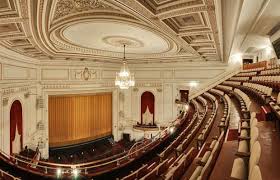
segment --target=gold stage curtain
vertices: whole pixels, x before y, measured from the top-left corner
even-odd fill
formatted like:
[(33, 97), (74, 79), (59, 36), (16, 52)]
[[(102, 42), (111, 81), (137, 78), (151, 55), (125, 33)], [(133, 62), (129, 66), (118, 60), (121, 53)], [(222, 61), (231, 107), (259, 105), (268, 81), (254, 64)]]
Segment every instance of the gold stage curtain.
[(49, 143), (50, 147), (56, 147), (80, 143), (92, 140), (106, 136), (112, 134), (112, 93), (99, 93), (101, 94), (87, 95), (76, 95), (54, 96), (49, 96), (49, 103), (48, 107), (49, 117)]

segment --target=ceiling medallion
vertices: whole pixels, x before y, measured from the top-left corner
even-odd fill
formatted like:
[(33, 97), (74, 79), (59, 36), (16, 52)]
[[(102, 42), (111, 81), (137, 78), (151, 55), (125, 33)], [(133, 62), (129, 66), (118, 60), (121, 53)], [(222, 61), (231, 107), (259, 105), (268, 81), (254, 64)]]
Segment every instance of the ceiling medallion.
[(126, 44), (123, 45), (124, 49), (123, 66), (122, 65), (120, 72), (118, 73), (117, 71), (116, 75), (115, 84), (117, 87), (118, 85), (120, 89), (129, 89), (127, 88), (131, 87), (135, 85), (134, 73), (130, 73), (130, 72), (127, 65), (125, 64), (127, 63), (125, 57), (125, 50)]
[(141, 41), (134, 38), (121, 36), (109, 36), (105, 37), (101, 40), (107, 44), (117, 47), (121, 47), (125, 44), (131, 48), (137, 48), (144, 47), (144, 43)]

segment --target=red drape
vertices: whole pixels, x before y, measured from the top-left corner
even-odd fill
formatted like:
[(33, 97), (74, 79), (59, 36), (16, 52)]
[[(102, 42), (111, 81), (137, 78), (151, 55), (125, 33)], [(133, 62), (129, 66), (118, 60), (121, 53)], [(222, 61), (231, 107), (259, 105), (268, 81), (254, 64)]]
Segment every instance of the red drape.
[(153, 116), (153, 124), (154, 126), (154, 100), (155, 102), (154, 97), (154, 95), (150, 92), (147, 91), (145, 92), (141, 95), (141, 124), (143, 124), (142, 119), (142, 114), (145, 113), (145, 112), (147, 108), (147, 105), (151, 114), (152, 112)]
[(11, 107), (10, 114), (10, 153), (12, 153), (12, 142), (13, 142), (15, 138), (16, 128), (17, 127), (19, 135), (21, 135), (20, 141), (21, 143), (21, 148), (23, 147), (22, 138), (22, 119), (22, 107), (20, 101), (16, 100), (17, 101), (14, 101)]

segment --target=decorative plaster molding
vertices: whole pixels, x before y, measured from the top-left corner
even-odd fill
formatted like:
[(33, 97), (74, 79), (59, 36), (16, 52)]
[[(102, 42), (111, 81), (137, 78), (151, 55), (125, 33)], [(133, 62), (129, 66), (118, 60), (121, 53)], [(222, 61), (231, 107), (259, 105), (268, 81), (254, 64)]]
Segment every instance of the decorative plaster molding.
[(31, 91), (29, 90), (33, 87), (32, 86), (28, 86), (24, 85), (21, 87), (12, 87), (5, 89), (2, 90), (3, 95), (7, 95), (17, 93)]
[(136, 87), (134, 87), (133, 90), (134, 92), (138, 92), (140, 90)]
[(49, 84), (47, 85), (43, 85), (43, 87), (41, 88), (46, 89), (67, 89), (71, 88), (70, 85), (60, 84)]
[(124, 102), (125, 98), (125, 96), (123, 92), (119, 92), (119, 100), (123, 102)]
[(162, 83), (150, 82), (147, 83), (143, 82), (137, 83), (137, 82), (136, 80), (136, 85), (134, 86), (139, 87), (162, 87)]
[(74, 78), (77, 79), (82, 79), (86, 81), (90, 79), (96, 79), (97, 77), (97, 71), (95, 70), (89, 70), (89, 68), (85, 67), (84, 70), (75, 70), (74, 73)]
[(3, 100), (3, 106), (9, 105), (8, 104), (9, 98), (8, 97), (4, 97)]
[(119, 111), (119, 117), (124, 118), (124, 111)]
[(42, 96), (39, 96), (36, 100), (36, 104), (37, 108), (44, 108), (44, 100)]
[(162, 92), (162, 88), (157, 88), (157, 92)]

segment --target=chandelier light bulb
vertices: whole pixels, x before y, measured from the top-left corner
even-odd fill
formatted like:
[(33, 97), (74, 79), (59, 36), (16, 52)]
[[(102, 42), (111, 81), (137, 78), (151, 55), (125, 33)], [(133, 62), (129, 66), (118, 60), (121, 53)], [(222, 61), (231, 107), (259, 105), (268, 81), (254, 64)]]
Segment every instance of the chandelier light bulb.
[(135, 85), (134, 74), (130, 72), (127, 65), (126, 66), (125, 55), (125, 44), (124, 46), (124, 55), (122, 67), (121, 66), (120, 72), (116, 73), (115, 84), (117, 87), (118, 85), (120, 89), (130, 89), (128, 88)]

